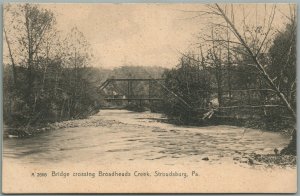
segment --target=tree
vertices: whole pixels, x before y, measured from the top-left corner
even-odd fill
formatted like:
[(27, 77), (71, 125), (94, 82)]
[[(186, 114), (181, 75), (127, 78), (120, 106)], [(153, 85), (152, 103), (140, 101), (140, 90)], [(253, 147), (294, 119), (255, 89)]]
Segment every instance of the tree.
[[(4, 84), (5, 98), (4, 107), (5, 111), (4, 121), (11, 126), (36, 126), (44, 123), (85, 116), (98, 109), (97, 105), (98, 97), (95, 96), (97, 83), (93, 81), (98, 72), (88, 68), (91, 55), (88, 47), (88, 43), (81, 32), (74, 27), (65, 43), (61, 41), (61, 36), (56, 29), (55, 22), (55, 16), (51, 11), (34, 4), (22, 4), (12, 5), (8, 4), (5, 8), (5, 33), (6, 45), (5, 49), (6, 59)], [(12, 71), (13, 74), (6, 74)]]
[(91, 51), (88, 43), (82, 32), (81, 33), (77, 27), (73, 27), (70, 31), (67, 36), (63, 41), (64, 49), (66, 52), (63, 58), (63, 64), (68, 72), (67, 76), (68, 80), (67, 85), (68, 83), (68, 110), (69, 116), (77, 115), (80, 110), (82, 100), (85, 95), (84, 89), (86, 80), (84, 76), (86, 69), (89, 65), (90, 61), (90, 55)]
[[(290, 102), (288, 101), (286, 97), (282, 92), (276, 85), (270, 75), (267, 71), (265, 67), (260, 61), (259, 56), (261, 55), (260, 51), (265, 40), (267, 39), (268, 34), (267, 32), (265, 36), (259, 47), (251, 47), (251, 45), (247, 43), (235, 26), (225, 13), (223, 9), (217, 4), (215, 4), (215, 8), (213, 8), (216, 12), (218, 14), (228, 23), (230, 29), (234, 34), (240, 43), (245, 49), (247, 53), (251, 58), (255, 66), (258, 70), (259, 72), (270, 86), (276, 93), (286, 107), (289, 111), (292, 117), (296, 120), (296, 115), (295, 111), (292, 107)], [(273, 12), (273, 16), (274, 18), (275, 11)], [(271, 29), (271, 27), (268, 28)], [(259, 45), (254, 45), (257, 46)]]
[(173, 94), (167, 92), (164, 99), (166, 100), (164, 107), (165, 112), (172, 117), (179, 117), (179, 121), (180, 120), (186, 123), (189, 123), (197, 118), (194, 114), (191, 115), (193, 111), (202, 110), (206, 111), (208, 103), (211, 98), (211, 88), (212, 82), (209, 71), (205, 68), (204, 63), (201, 65), (199, 60), (194, 60), (195, 56), (191, 54), (183, 54), (177, 67), (170, 70), (166, 70), (164, 74), (166, 88), (170, 90)]
[[(220, 5), (216, 4), (213, 6), (208, 6), (212, 14), (222, 18), (226, 22), (227, 26), (223, 26), (223, 28), (228, 29), (232, 32), (236, 39), (235, 42), (240, 45), (244, 48), (244, 54), (248, 56), (251, 60), (253, 65), (261, 76), (275, 93), (285, 107), (289, 112), (290, 116), (296, 121), (296, 114), (295, 110), (291, 101), (288, 97), (286, 93), (284, 93), (282, 88), (275, 82), (278, 77), (281, 77), (281, 74), (274, 76), (268, 68), (272, 65), (268, 62), (261, 60), (263, 55), (262, 51), (268, 51), (268, 43), (270, 43), (269, 35), (272, 29), (272, 25), (274, 18), (276, 6), (272, 6), (272, 10), (269, 16), (269, 21), (265, 32), (262, 37), (258, 35), (260, 31), (260, 27), (250, 30), (244, 24), (244, 32), (240, 32), (237, 28), (233, 20), (228, 15)], [(294, 38), (292, 38), (290, 42), (289, 41), (286, 47), (288, 50), (288, 57), (286, 62), (279, 62), (285, 64), (284, 67), (291, 67), (287, 65), (290, 64), (290, 58), (296, 53), (292, 54), (294, 42)], [(247, 31), (255, 39), (250, 42), (248, 41), (245, 35)], [(293, 138), (291, 143), (296, 139), (295, 132), (295, 128), (292, 134)], [(295, 21), (295, 15), (291, 14), (291, 21)], [(293, 32), (295, 28), (295, 22), (292, 22), (292, 32)], [(291, 76), (290, 79), (292, 81), (295, 79)], [(235, 15), (231, 11), (231, 16)], [(275, 40), (275, 46), (278, 41)], [(295, 67), (295, 64), (291, 65)], [(254, 33), (255, 35), (251, 34)], [(244, 34), (244, 36), (241, 35)], [(272, 49), (271, 52), (272, 55)]]
[(270, 57), (270, 62), (267, 70), (270, 74), (272, 78), (276, 78), (274, 82), (287, 98), (287, 99), (295, 109), (296, 99), (295, 93), (296, 91), (296, 25), (294, 20), (291, 20), (286, 26), (284, 31), (279, 33), (275, 38), (273, 44), (270, 49), (269, 53)]
[[(10, 12), (12, 14), (9, 16), (15, 18), (10, 28), (9, 27), (9, 32), (17, 35), (14, 46), (8, 42), (8, 36), (5, 30), (6, 38), (10, 50), (18, 51), (18, 61), (12, 63), (14, 67), (15, 63), (22, 64), (27, 68), (27, 91), (25, 95), (25, 100), (32, 113), (34, 110), (34, 104), (36, 104), (37, 97), (36, 97), (38, 93), (34, 92), (35, 86), (35, 78), (34, 69), (36, 69), (39, 64), (40, 54), (43, 49), (44, 39), (47, 34), (51, 31), (52, 27), (55, 22), (54, 14), (50, 11), (40, 8), (36, 5), (31, 4), (22, 4), (24, 5), (19, 5), (16, 9)], [(8, 24), (5, 24), (5, 28), (8, 29)], [(9, 12), (9, 9), (5, 11)], [(11, 59), (13, 59), (11, 54)], [(8, 13), (7, 16), (9, 18)]]

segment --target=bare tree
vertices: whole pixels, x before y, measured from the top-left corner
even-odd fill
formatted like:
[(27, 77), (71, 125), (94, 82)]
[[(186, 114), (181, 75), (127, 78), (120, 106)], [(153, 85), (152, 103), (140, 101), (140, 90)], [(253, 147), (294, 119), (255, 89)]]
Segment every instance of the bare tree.
[(4, 34), (7, 46), (9, 51), (9, 55), (11, 60), (12, 66), (12, 70), (13, 84), (16, 85), (17, 75), (15, 61), (12, 53), (11, 44), (8, 37), (6, 29), (4, 27), (3, 31), (4, 29)]
[[(33, 92), (35, 77), (33, 71), (35, 67), (39, 66), (40, 54), (39, 54), (43, 49), (44, 39), (49, 31), (50, 32), (55, 20), (53, 13), (50, 11), (42, 9), (36, 5), (23, 4), (15, 6), (15, 10), (8, 11), (11, 15), (12, 20), (12, 24), (6, 24), (5, 28), (9, 28), (10, 33), (15, 33), (17, 36), (14, 41), (14, 45), (12, 45), (8, 39), (8, 35), (6, 35), (6, 41), (9, 48), (11, 58), (12, 62), (14, 68), (17, 64), (21, 65), (26, 66), (27, 70), (27, 92), (26, 98), (28, 106), (32, 109), (34, 109), (35, 102), (37, 101), (37, 93)], [(11, 50), (16, 51), (16, 60), (12, 55)], [(8, 14), (6, 18), (9, 18)], [(5, 34), (7, 34), (6, 31), (5, 29)]]
[(69, 75), (69, 86), (72, 91), (70, 91), (71, 96), (76, 99), (68, 99), (68, 106), (69, 110), (68, 111), (69, 115), (73, 115), (71, 114), (77, 111), (71, 111), (73, 107), (76, 110), (77, 110), (80, 105), (82, 99), (84, 95), (84, 76), (83, 78), (84, 72), (84, 68), (88, 67), (91, 59), (91, 51), (90, 46), (82, 32), (76, 27), (73, 27), (70, 31), (67, 36), (64, 40), (64, 48), (66, 52), (63, 59), (65, 67), (69, 69), (70, 74)]
[[(271, 27), (272, 22), (270, 22), (270, 24), (268, 28), (268, 30), (258, 48), (257, 48), (255, 52), (251, 47), (245, 40), (237, 29), (234, 24), (228, 17), (225, 13), (223, 9), (217, 4), (215, 4), (215, 7), (212, 7), (213, 10), (228, 23), (230, 29), (234, 34), (238, 40), (239, 42), (245, 49), (248, 54), (252, 59), (254, 64), (262, 76), (268, 83), (272, 89), (276, 92), (277, 96), (278, 96), (289, 111), (292, 117), (296, 120), (296, 113), (294, 109), (292, 108), (291, 104), (286, 97), (282, 91), (276, 86), (274, 82), (274, 78), (272, 79), (269, 74), (266, 70), (265, 67), (260, 61), (258, 57), (263, 46), (269, 34)], [(275, 11), (273, 11), (271, 16), (270, 17), (274, 18)]]

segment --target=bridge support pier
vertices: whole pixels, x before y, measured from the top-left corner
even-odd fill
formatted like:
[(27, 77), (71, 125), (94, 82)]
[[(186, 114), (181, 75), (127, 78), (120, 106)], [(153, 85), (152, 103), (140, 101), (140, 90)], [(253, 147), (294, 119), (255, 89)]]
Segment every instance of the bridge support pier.
[(149, 105), (153, 104), (152, 103), (152, 99), (151, 101), (152, 93), (151, 95), (152, 91), (152, 82), (150, 79), (148, 82), (148, 91)]
[(128, 80), (128, 84), (127, 93), (128, 103), (132, 102), (130, 100), (132, 96), (132, 81), (130, 80)]

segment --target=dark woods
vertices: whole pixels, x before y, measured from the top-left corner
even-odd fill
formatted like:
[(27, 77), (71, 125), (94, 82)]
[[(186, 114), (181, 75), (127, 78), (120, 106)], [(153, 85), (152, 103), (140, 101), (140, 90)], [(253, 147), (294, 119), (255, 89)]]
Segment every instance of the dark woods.
[(17, 10), (7, 6), (5, 10), (7, 18), (4, 31), (6, 44), (9, 50), (10, 63), (4, 66), (4, 119), (5, 123), (13, 127), (17, 126), (28, 126), (74, 118), (85, 117), (98, 108), (98, 98), (96, 95), (96, 84), (92, 82), (98, 79), (98, 75), (94, 68), (89, 67), (90, 59), (89, 47), (87, 42), (81, 32), (76, 28), (71, 29), (65, 39), (60, 40), (55, 29), (55, 18), (52, 12), (39, 8), (38, 6), (26, 4), (18, 7)]
[[(281, 130), (289, 126), (293, 128), (295, 122), (291, 113), (282, 102), (276, 91), (272, 89), (264, 77), (253, 64), (252, 59), (245, 55), (233, 56), (232, 50), (229, 53), (220, 51), (219, 58), (215, 57), (211, 49), (208, 49), (207, 56), (191, 54), (183, 54), (177, 67), (164, 72), (166, 86), (187, 101), (192, 109), (204, 112), (208, 111), (211, 104), (218, 110), (214, 116), (218, 118), (218, 122), (228, 122), (232, 119), (237, 119), (242, 123), (251, 123), (248, 119), (252, 119), (253, 126), (257, 125), (257, 127), (272, 130)], [(260, 61), (264, 62), (266, 71), (274, 80), (275, 84), (279, 90), (287, 99), (293, 109), (296, 110), (296, 41), (295, 43), (296, 34), (291, 24), (287, 24), (284, 31), (277, 34), (268, 52), (263, 54), (259, 57)], [(202, 117), (189, 113), (189, 109), (181, 103), (177, 98), (172, 102), (166, 102), (167, 113), (171, 116), (177, 116), (184, 122), (193, 120), (193, 116), (197, 118)]]
[[(74, 26), (65, 37), (58, 37), (60, 32), (56, 30), (55, 21), (55, 17), (53, 13), (38, 6), (26, 4), (16, 7), (6, 6), (4, 37), (8, 50), (7, 59), (10, 59), (4, 66), (4, 123), (11, 128), (29, 129), (33, 127), (45, 126), (48, 123), (71, 119), (84, 118), (98, 111), (100, 107), (106, 104), (101, 93), (97, 87), (108, 78), (147, 78), (151, 77), (160, 78), (164, 69), (159, 67), (153, 67), (125, 66), (111, 70), (92, 67), (92, 52), (90, 47), (83, 34)], [(138, 95), (139, 92), (147, 91), (142, 84), (134, 87), (132, 94)], [(118, 89), (123, 89), (127, 88), (121, 84)]]
[(208, 15), (216, 18), (216, 22), (210, 25), (211, 33), (202, 35), (200, 39), (204, 41), (199, 43), (200, 52), (183, 54), (177, 67), (165, 72), (166, 85), (190, 104), (189, 109), (182, 109), (178, 100), (166, 103), (166, 111), (169, 116), (176, 117), (184, 123), (189, 122), (206, 123), (198, 119), (210, 118), (212, 122), (224, 124), (234, 124), (265, 129), (273, 131), (287, 131), (293, 138), (289, 147), (282, 152), (296, 154), (296, 132), (295, 128), (296, 118), (296, 26), (295, 14), (291, 8), (290, 16), (284, 16), (288, 19), (284, 28), (280, 30), (273, 28), (274, 16), (276, 12), (276, 6), (272, 6), (270, 14), (265, 16), (263, 25), (247, 25), (245, 14), (240, 25), (237, 28), (232, 6), (220, 6), (216, 4), (208, 6), (208, 11), (199, 12), (201, 16)]

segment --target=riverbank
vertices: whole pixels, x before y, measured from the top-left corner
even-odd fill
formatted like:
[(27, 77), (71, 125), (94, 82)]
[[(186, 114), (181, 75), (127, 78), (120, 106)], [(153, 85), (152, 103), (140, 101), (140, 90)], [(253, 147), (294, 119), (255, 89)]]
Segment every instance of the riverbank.
[(238, 162), (247, 164), (251, 166), (255, 166), (272, 167), (276, 166), (281, 167), (296, 167), (297, 163), (297, 157), (293, 155), (273, 154), (265, 154), (247, 153), (243, 153), (236, 151), (237, 156), (233, 156), (233, 160), (235, 161), (235, 165)]
[(6, 125), (4, 125), (3, 130), (3, 138), (22, 138), (31, 137), (47, 131), (49, 131), (51, 130), (51, 126), (49, 123), (45, 125), (29, 126), (28, 126), (10, 127)]
[(120, 124), (122, 123), (114, 120), (109, 120), (93, 119), (89, 117), (88, 117), (84, 119), (75, 119), (52, 123), (48, 123), (45, 125), (41, 125), (33, 127), (34, 126), (27, 126), (15, 128), (9, 128), (8, 126), (4, 126), (4, 138), (18, 138), (35, 136), (44, 132), (59, 129), (69, 128), (82, 127), (90, 127), (109, 126), (115, 124)]

